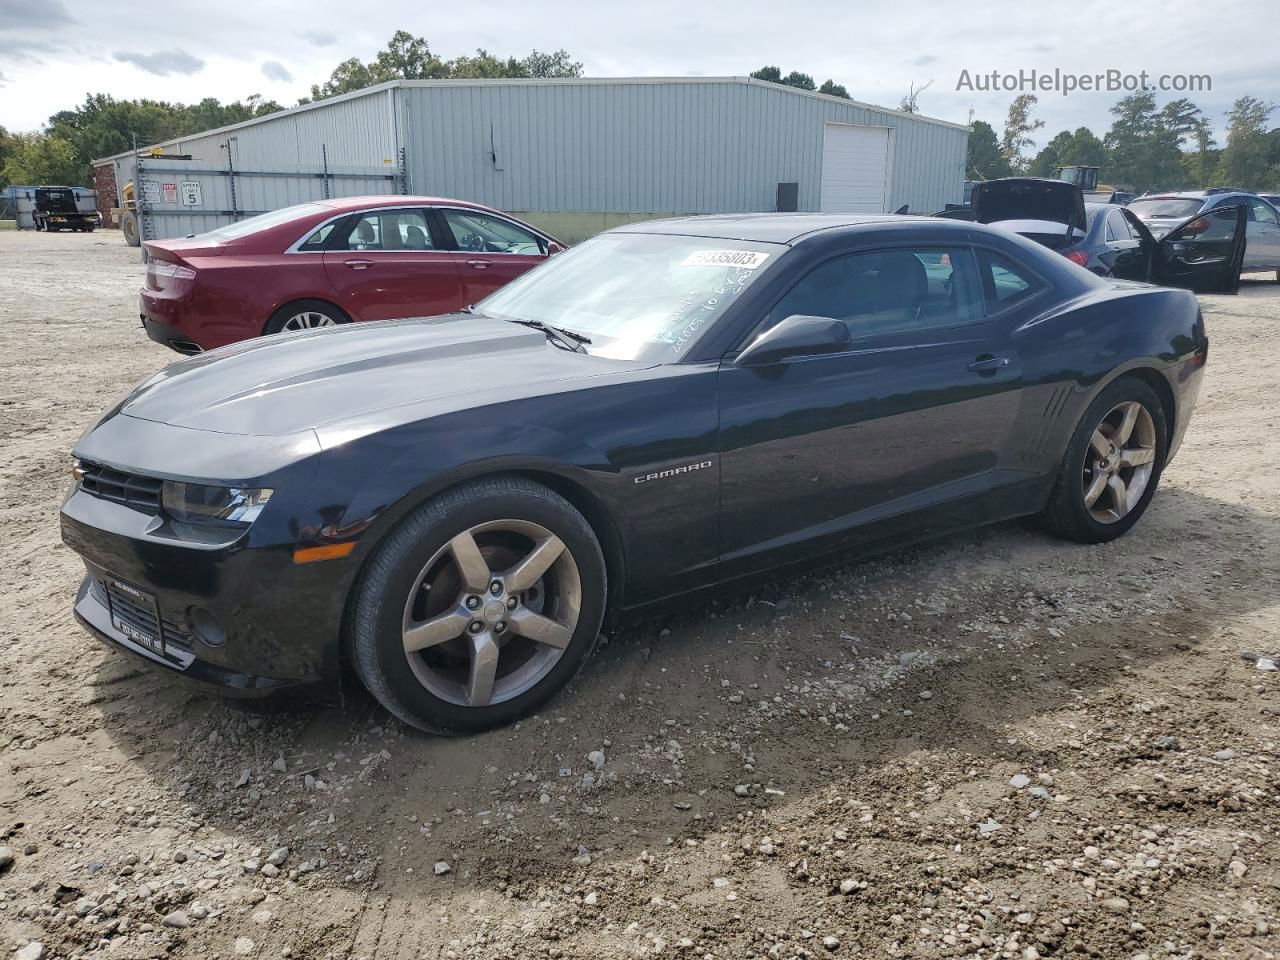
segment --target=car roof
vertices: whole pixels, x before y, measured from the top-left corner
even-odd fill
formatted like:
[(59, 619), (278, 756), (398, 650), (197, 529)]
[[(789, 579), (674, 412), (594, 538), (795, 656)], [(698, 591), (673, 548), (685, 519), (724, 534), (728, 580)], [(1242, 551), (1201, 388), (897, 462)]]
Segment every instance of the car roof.
[(311, 201), (338, 211), (347, 211), (388, 206), (424, 205), (433, 206), (454, 206), (480, 210), (491, 210), (491, 208), (471, 202), (441, 197), (417, 196), (408, 196), (393, 194), (334, 198)]
[(1202, 190), (1196, 191), (1186, 191), (1170, 192), (1146, 195), (1136, 198), (1136, 200), (1179, 199), (1195, 199), (1204, 200), (1208, 195), (1206, 191)]
[(956, 221), (931, 217), (882, 214), (771, 213), (742, 213), (674, 218), (639, 222), (615, 228), (615, 232), (669, 234), (788, 244), (815, 233), (843, 228), (870, 227), (912, 223), (934, 226), (944, 224), (961, 231), (974, 229), (974, 225), (966, 221)]

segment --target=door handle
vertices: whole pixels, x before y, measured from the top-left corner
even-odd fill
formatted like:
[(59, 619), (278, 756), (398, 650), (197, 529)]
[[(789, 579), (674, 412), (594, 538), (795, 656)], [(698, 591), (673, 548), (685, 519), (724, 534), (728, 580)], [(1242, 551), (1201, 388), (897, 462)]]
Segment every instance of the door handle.
[(465, 262), (470, 266), (479, 270), (487, 269), (490, 265), (490, 261), (484, 260), (473, 259)]
[(982, 373), (994, 372), (1004, 367), (1009, 365), (1010, 361), (1007, 357), (999, 357), (988, 356), (979, 358), (967, 365), (970, 371)]
[(344, 261), (344, 265), (353, 270), (363, 270), (373, 265), (374, 261), (365, 259), (349, 259)]

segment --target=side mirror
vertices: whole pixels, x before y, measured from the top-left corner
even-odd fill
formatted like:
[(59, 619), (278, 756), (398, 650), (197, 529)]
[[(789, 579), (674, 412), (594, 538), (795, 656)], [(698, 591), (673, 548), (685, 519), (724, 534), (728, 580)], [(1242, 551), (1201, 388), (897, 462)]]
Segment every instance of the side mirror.
[(564, 251), (566, 247), (555, 241), (550, 241), (547, 246), (546, 256), (551, 256)]
[(792, 358), (841, 352), (847, 348), (851, 339), (847, 325), (832, 318), (792, 314), (754, 339), (737, 357), (736, 364), (744, 367), (768, 365)]

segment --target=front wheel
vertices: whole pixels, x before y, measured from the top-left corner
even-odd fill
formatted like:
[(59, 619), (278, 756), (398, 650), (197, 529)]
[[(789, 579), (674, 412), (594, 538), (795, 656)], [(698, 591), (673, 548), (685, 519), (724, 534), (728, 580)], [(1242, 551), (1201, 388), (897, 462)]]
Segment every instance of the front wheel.
[(356, 590), (348, 622), (347, 647), (356, 672), (374, 697), (401, 720), (424, 731), (447, 734), (472, 733), (508, 723), (540, 707), (573, 677), (594, 648), (606, 607), (606, 569), (598, 540), (585, 518), (564, 498), (542, 486), (520, 477), (496, 477), (470, 482), (431, 499), (408, 516), (378, 549)]
[(1089, 544), (1111, 541), (1128, 531), (1145, 512), (1156, 490), (1168, 449), (1168, 425), (1162, 400), (1148, 384), (1133, 377), (1123, 377), (1105, 389), (1090, 406), (1073, 434), (1048, 504), (1041, 517), (1048, 530), (1062, 537)]

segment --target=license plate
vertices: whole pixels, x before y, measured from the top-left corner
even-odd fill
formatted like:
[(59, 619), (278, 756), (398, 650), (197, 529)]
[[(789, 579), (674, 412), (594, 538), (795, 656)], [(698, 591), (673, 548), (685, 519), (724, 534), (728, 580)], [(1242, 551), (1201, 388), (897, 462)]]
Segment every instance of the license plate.
[(155, 651), (163, 653), (165, 649), (163, 639), (141, 629), (126, 621), (119, 615), (111, 598), (113, 589), (125, 594), (137, 605), (146, 609), (151, 613), (156, 624), (161, 623), (158, 605), (154, 595), (125, 582), (110, 578), (107, 582), (107, 596), (112, 625), (126, 637)]

